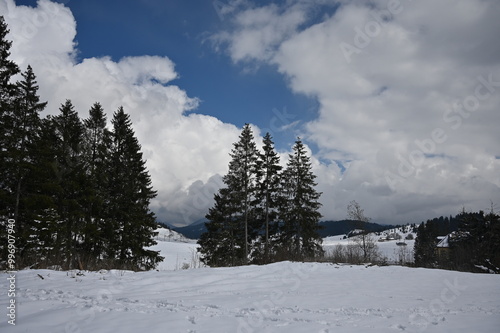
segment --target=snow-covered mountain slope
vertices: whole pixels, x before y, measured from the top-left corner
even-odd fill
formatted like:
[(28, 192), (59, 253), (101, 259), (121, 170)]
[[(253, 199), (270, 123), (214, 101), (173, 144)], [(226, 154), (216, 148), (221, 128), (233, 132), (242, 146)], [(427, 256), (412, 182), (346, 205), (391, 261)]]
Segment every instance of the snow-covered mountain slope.
[[(416, 235), (410, 226), (403, 226), (397, 228), (391, 229), (378, 233), (372, 233), (368, 234), (373, 240), (377, 246), (381, 259), (385, 259), (385, 261), (392, 264), (395, 263), (406, 263), (413, 262), (413, 251)], [(323, 238), (323, 247), (325, 250), (327, 255), (332, 252), (337, 245), (347, 246), (353, 244), (353, 238), (347, 238), (345, 234)]]
[[(5, 314), (0, 321), (0, 332), (115, 332), (126, 333), (149, 332), (198, 333), (229, 332), (284, 332), (289, 333), (324, 332), (497, 332), (500, 325), (500, 276), (402, 267), (397, 266), (373, 267), (308, 263), (283, 262), (264, 266), (249, 266), (229, 268), (206, 268), (171, 271), (154, 271), (135, 273), (127, 271), (75, 272), (61, 272), (45, 270), (26, 270), (16, 273), (16, 326), (9, 325)], [(7, 273), (0, 273), (0, 289), (6, 291), (10, 287)], [(0, 306), (5, 313), (9, 302), (3, 291)]]
[(196, 243), (196, 240), (191, 239), (187, 238), (183, 235), (173, 230), (161, 227), (154, 230), (159, 233), (158, 234), (155, 238), (156, 241), (171, 242), (193, 243)]
[(197, 250), (198, 245), (196, 244), (196, 240), (189, 239), (181, 234), (169, 229), (163, 228), (157, 228), (158, 235), (155, 239), (158, 244), (148, 248), (152, 250), (160, 251), (160, 254), (166, 259), (157, 266), (156, 270), (173, 270), (197, 268), (202, 267)]

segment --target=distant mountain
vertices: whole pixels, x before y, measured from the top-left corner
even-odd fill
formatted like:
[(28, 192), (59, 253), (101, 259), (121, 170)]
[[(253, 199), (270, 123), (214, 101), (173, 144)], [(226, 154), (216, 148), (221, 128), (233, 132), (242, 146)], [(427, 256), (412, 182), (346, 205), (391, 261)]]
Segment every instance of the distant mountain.
[[(346, 234), (355, 229), (361, 229), (361, 227), (366, 230), (372, 232), (380, 232), (395, 227), (391, 225), (382, 225), (375, 223), (370, 223), (358, 221), (346, 220), (342, 220), (340, 221), (324, 221), (319, 223), (322, 228), (319, 233), (322, 238), (332, 236)], [(192, 239), (198, 239), (206, 230), (205, 223), (209, 220), (201, 219), (189, 225), (184, 227), (174, 227), (172, 229), (182, 234), (186, 237)]]
[(171, 228), (174, 230), (179, 233), (183, 234), (186, 237), (192, 239), (199, 239), (200, 236), (207, 230), (205, 226), (205, 222), (209, 221), (205, 219), (200, 219), (189, 225), (184, 227), (179, 227)]
[(322, 228), (318, 232), (322, 238), (326, 237), (338, 235), (347, 234), (351, 231), (357, 229), (361, 229), (366, 230), (370, 232), (380, 232), (388, 229), (395, 228), (391, 225), (382, 225), (375, 223), (364, 222), (360, 221), (346, 220), (341, 220), (339, 221), (323, 221), (319, 224)]

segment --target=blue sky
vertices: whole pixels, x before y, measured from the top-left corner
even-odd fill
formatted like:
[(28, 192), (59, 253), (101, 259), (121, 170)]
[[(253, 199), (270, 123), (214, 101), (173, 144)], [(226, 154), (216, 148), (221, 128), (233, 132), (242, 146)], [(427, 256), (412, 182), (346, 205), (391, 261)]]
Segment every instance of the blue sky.
[(22, 69), (31, 64), (39, 81), (41, 98), (49, 102), (45, 114), (57, 113), (60, 104), (69, 98), (83, 118), (94, 101), (100, 101), (109, 117), (121, 105), (130, 114), (158, 195), (151, 207), (160, 220), (179, 225), (188, 224), (204, 216), (213, 202), (213, 194), (222, 186), (221, 178), (227, 171), (230, 150), (244, 123), (252, 123), (258, 143), (266, 131), (271, 131), (284, 164), (296, 137), (300, 135), (309, 149), (323, 205), (321, 211), (324, 219), (345, 219), (348, 202), (357, 200), (371, 220), (381, 223), (417, 223), (437, 216), (455, 214), (464, 209), (474, 211), (500, 205), (500, 133), (497, 128), (500, 121), (500, 47), (497, 34), (500, 29), (500, 2), (496, 0), (337, 0), (296, 0), (274, 1), (230, 0), (144, 0), (140, 1), (50, 0), (28, 1), (0, 0), (0, 10), (11, 30), (12, 56)]
[[(76, 38), (79, 60), (94, 57), (109, 56), (116, 61), (126, 56), (158, 55), (170, 58), (175, 64), (175, 69), (180, 77), (172, 82), (187, 91), (189, 96), (199, 98), (201, 103), (195, 112), (211, 115), (223, 121), (241, 127), (246, 123), (252, 123), (263, 129), (269, 128), (269, 124), (276, 116), (275, 110), (290, 115), (290, 120), (304, 122), (313, 119), (317, 114), (318, 105), (316, 100), (303, 94), (293, 93), (287, 86), (287, 80), (285, 76), (277, 72), (275, 66), (267, 64), (234, 64), (228, 55), (215, 51), (210, 35), (231, 25), (231, 15), (220, 15), (219, 8), (225, 3), (208, 0), (174, 1), (148, 0), (135, 1), (69, 0), (59, 0), (70, 8), (77, 22), (77, 33)], [(291, 131), (273, 131), (278, 148), (288, 149), (299, 133)], [(36, 0), (15, 2), (19, 5), (36, 6)], [(280, 126), (286, 124), (279, 121)]]

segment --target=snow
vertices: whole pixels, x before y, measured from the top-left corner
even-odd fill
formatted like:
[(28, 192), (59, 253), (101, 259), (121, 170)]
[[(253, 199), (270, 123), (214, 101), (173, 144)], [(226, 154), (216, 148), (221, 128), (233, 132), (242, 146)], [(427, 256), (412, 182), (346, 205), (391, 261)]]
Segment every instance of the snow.
[[(191, 261), (191, 250), (197, 246), (194, 242), (170, 241), (161, 240), (157, 246), (168, 261), (158, 270), (134, 273), (129, 271), (67, 272), (44, 270), (23, 270), (16, 273), (16, 326), (9, 325), (5, 314), (0, 319), (0, 332), (111, 332), (130, 333), (181, 332), (185, 333), (220, 332), (246, 333), (251, 332), (323, 332), (497, 332), (500, 325), (500, 275), (479, 274), (394, 266), (343, 265), (339, 264), (282, 262), (263, 266), (250, 266), (227, 268), (210, 268), (182, 269), (182, 263)], [(5, 312), (10, 300), (5, 296), (9, 281), (7, 273), (0, 273), (1, 307)]]
[(165, 228), (160, 228), (156, 231), (160, 233), (156, 236), (157, 245), (148, 248), (155, 251), (160, 251), (161, 255), (165, 257), (164, 261), (159, 264), (156, 269), (159, 270), (174, 270), (196, 268), (203, 266), (200, 262), (198, 254), (196, 250), (198, 246), (195, 240), (191, 240), (176, 232)]
[[(369, 235), (374, 241), (377, 246), (381, 259), (385, 259), (386, 262), (391, 263), (399, 263), (403, 261), (406, 263), (413, 262), (413, 252), (416, 235), (410, 231), (408, 226), (386, 230), (386, 231), (379, 233), (370, 233)], [(337, 245), (347, 246), (353, 244), (353, 239), (349, 238), (345, 235), (337, 235), (324, 238), (323, 241), (323, 247), (328, 255)], [(394, 235), (399, 233), (400, 239), (386, 239), (390, 236)], [(408, 235), (412, 235), (413, 239), (409, 240), (405, 239)], [(407, 245), (398, 245), (398, 243), (404, 243)]]

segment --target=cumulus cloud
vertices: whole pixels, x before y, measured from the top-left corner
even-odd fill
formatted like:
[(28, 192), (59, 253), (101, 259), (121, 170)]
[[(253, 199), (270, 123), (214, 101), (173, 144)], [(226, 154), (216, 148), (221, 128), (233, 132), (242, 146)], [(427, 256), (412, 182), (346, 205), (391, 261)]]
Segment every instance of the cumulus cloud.
[[(497, 0), (384, 1), (367, 1), (292, 0), (263, 5), (246, 0), (214, 1), (215, 9), (228, 28), (212, 35), (211, 39), (218, 50), (225, 51), (236, 66), (271, 64), (281, 73), (292, 91), (317, 98), (319, 107), (317, 119), (304, 124), (295, 118), (289, 123), (314, 150), (312, 161), (322, 195), (324, 218), (345, 219), (347, 203), (354, 199), (361, 203), (367, 215), (379, 222), (402, 223), (456, 213), (464, 206), (470, 210), (487, 209), (490, 201), (500, 204), (500, 134), (498, 130), (500, 97), (500, 45), (498, 41), (500, 4)], [(38, 78), (42, 99), (50, 101), (46, 113), (55, 114), (64, 99), (71, 99), (82, 117), (86, 117), (90, 106), (97, 101), (103, 105), (109, 118), (121, 104), (131, 116), (159, 197), (152, 204), (160, 219), (185, 224), (203, 216), (212, 203), (212, 195), (221, 184), (221, 175), (226, 172), (231, 144), (238, 139), (239, 129), (210, 116), (194, 113), (200, 102), (174, 83), (178, 75), (170, 58), (154, 56), (128, 57), (116, 61), (108, 57), (78, 59), (78, 47), (75, 43), (77, 25), (71, 11), (62, 4), (39, 0), (37, 8), (16, 6), (14, 0), (0, 0), (0, 8), (11, 30), (9, 37), (13, 41), (12, 58), (23, 68), (31, 64)], [(254, 126), (258, 143), (262, 131)], [(286, 162), (287, 152), (281, 150), (282, 162)]]
[(14, 0), (1, 0), (0, 8), (10, 29), (9, 39), (13, 41), (12, 58), (23, 70), (29, 64), (33, 67), (39, 84), (41, 98), (50, 102), (45, 113), (57, 115), (60, 104), (70, 98), (82, 118), (86, 118), (93, 103), (99, 101), (107, 113), (109, 121), (119, 106), (123, 106), (126, 112), (130, 114), (152, 178), (153, 184), (159, 195), (152, 203), (152, 208), (160, 220), (181, 224), (186, 224), (204, 216), (212, 201), (207, 200), (217, 189), (219, 174), (225, 174), (229, 160), (228, 152), (239, 134), (239, 129), (209, 116), (188, 112), (197, 109), (199, 102), (173, 83), (178, 76), (173, 62), (167, 57), (152, 56), (126, 57), (114, 62), (110, 57), (77, 59), (78, 49), (75, 43), (76, 23), (71, 11), (62, 4), (43, 0), (39, 0), (36, 8), (15, 5)]
[(323, 196), (323, 215), (332, 218), (344, 218), (348, 201), (356, 199), (374, 219), (393, 223), (412, 222), (440, 215), (457, 213), (463, 205), (469, 210), (486, 209), (491, 199), (497, 205), (500, 201), (500, 152), (498, 146), (500, 135), (498, 131), (500, 96), (500, 44), (496, 42), (499, 25), (500, 3), (493, 1), (343, 1), (333, 14), (311, 19), (312, 8), (325, 8), (323, 3), (296, 1), (275, 5), (247, 8), (234, 15), (234, 27), (216, 36), (223, 36), (226, 52), (234, 62), (264, 62), (277, 66), (293, 91), (315, 97), (320, 105), (318, 118), (306, 124), (303, 129), (306, 140), (318, 147), (315, 166)]

